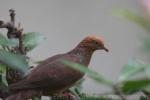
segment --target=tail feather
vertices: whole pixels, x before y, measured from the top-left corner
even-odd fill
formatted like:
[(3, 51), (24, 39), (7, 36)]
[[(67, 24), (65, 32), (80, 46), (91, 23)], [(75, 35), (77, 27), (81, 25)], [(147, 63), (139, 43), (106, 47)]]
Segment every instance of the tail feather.
[(15, 93), (17, 94), (14, 94), (6, 98), (6, 100), (28, 100), (26, 99), (25, 99), (19, 96), (21, 95), (19, 93)]

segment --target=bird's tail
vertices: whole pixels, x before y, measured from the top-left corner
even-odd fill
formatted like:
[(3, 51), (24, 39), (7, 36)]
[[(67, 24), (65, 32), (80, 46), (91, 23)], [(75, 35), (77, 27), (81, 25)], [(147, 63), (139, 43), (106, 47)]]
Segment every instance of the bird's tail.
[(4, 100), (26, 100), (30, 99), (35, 96), (39, 96), (40, 94), (40, 92), (39, 91), (31, 90), (27, 90), (25, 91), (21, 91), (11, 95)]
[(28, 99), (24, 99), (18, 94), (20, 93), (15, 93), (17, 94), (14, 94), (6, 98), (5, 100), (26, 100)]

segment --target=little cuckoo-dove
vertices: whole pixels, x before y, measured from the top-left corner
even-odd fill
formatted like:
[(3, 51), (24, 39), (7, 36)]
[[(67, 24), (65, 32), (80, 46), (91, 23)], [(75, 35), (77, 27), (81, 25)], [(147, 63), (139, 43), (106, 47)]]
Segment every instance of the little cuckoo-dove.
[(102, 50), (102, 49), (108, 52), (108, 50), (104, 45), (103, 39), (100, 37), (93, 35), (89, 35), (78, 44), (75, 48), (68, 52), (63, 54), (59, 54), (49, 58), (44, 61), (32, 70), (30, 74), (29, 74), (20, 81), (9, 86), (10, 91), (13, 91), (12, 95), (5, 99), (8, 100), (26, 100), (31, 98), (35, 96), (47, 95), (51, 94), (60, 93), (64, 91), (70, 87), (74, 84), (84, 76), (84, 73), (82, 73), (74, 69), (68, 67), (61, 62), (61, 60), (67, 60), (84, 65), (84, 66), (88, 66), (90, 62), (91, 58), (92, 55), (95, 50)]

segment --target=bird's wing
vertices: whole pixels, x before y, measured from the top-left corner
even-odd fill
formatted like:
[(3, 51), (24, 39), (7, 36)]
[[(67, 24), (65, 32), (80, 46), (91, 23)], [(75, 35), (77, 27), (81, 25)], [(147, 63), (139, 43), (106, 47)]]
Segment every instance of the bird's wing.
[[(35, 70), (34, 68), (31, 73), (23, 79), (20, 81), (16, 83), (10, 85), (9, 87), (11, 90), (15, 90), (20, 89), (31, 87), (32, 84), (29, 84), (33, 82), (34, 83), (35, 81), (35, 83), (39, 81), (39, 83), (42, 79), (44, 82), (44, 79), (45, 81), (48, 75), (46, 75), (45, 71), (48, 67), (49, 68), (51, 69), (48, 71), (52, 71), (49, 73), (53, 73), (57, 70), (55, 69), (56, 67), (53, 69), (52, 66), (57, 66), (53, 64), (50, 63), (54, 63), (52, 62), (62, 57), (63, 55), (64, 54), (59, 54), (57, 55), (56, 55), (47, 59), (40, 64), (36, 67), (35, 66)], [(42, 70), (43, 69), (45, 70)], [(52, 78), (52, 75), (51, 76)]]
[(39, 88), (43, 89), (52, 88), (54, 90), (58, 88), (61, 88), (67, 86), (65, 85), (69, 85), (78, 79), (78, 75), (79, 75), (81, 74), (73, 75), (76, 73), (73, 73), (69, 70), (68, 72), (68, 68), (64, 67), (66, 66), (64, 65), (59, 61), (64, 58), (71, 59), (69, 58), (71, 57), (67, 58), (68, 56), (66, 57), (62, 56), (52, 61), (47, 62), (47, 64), (44, 63), (44, 62), (41, 64), (31, 72), (31, 74), (29, 75), (23, 80), (15, 84), (11, 85), (11, 90), (15, 90), (30, 89), (41, 89)]
[[(60, 83), (60, 80), (62, 80), (64, 75), (64, 73), (62, 73), (61, 69), (56, 68), (58, 67), (56, 63), (55, 65), (53, 64), (49, 64), (47, 65), (42, 67), (45, 67), (44, 69), (43, 70), (41, 66), (41, 68), (37, 68), (40, 70), (36, 70), (34, 71), (33, 69), (33, 72), (31, 74), (21, 81), (17, 83), (11, 85), (10, 88), (13, 91), (25, 89), (40, 89), (40, 88), (42, 89), (47, 88), (53, 86), (51, 87), (56, 87), (56, 83)], [(48, 69), (46, 66), (50, 67)]]

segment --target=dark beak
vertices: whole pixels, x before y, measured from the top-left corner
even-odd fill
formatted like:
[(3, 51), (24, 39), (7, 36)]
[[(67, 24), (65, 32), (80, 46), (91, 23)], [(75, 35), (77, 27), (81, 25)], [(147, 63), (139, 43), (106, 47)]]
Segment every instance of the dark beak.
[(109, 52), (109, 50), (105, 47), (102, 48), (107, 52)]

